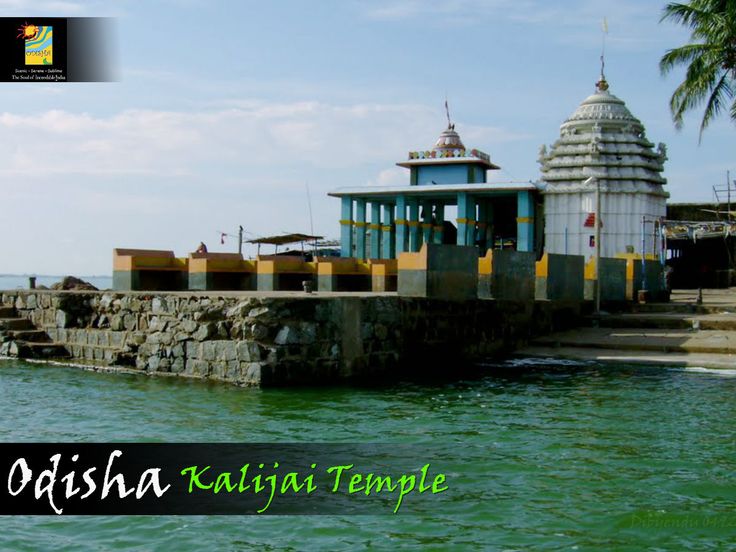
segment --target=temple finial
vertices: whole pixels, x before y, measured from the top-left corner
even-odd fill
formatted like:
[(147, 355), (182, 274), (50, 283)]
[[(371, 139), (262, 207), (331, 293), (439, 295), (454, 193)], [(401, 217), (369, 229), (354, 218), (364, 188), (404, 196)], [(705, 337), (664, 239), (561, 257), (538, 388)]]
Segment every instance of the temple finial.
[(452, 124), (449, 110), (449, 106), (448, 101), (446, 96), (445, 102), (446, 118), (447, 116), (448, 125), (448, 129), (454, 129), (454, 125)]
[(608, 32), (608, 26), (606, 17), (604, 17), (602, 23), (602, 47), (600, 59), (601, 63), (601, 72), (599, 81), (596, 84), (597, 89), (600, 91), (606, 91), (609, 87), (607, 82), (605, 78), (605, 44), (606, 36)]

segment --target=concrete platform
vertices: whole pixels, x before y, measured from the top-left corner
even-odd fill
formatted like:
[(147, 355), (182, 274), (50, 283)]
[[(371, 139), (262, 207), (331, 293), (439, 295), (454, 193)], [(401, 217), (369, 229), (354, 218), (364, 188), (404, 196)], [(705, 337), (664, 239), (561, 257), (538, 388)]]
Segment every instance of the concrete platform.
[(593, 361), (608, 364), (627, 364), (655, 366), (696, 367), (715, 369), (736, 369), (736, 355), (692, 353), (661, 353), (649, 351), (635, 351), (608, 349), (573, 347), (563, 347), (557, 348), (529, 346), (518, 351), (515, 356), (524, 357), (553, 358), (586, 361)]
[(671, 303), (637, 304), (630, 306), (631, 312), (610, 314), (606, 313), (588, 318), (590, 326), (553, 334), (533, 340), (528, 346), (516, 351), (516, 356), (587, 360), (599, 362), (729, 369), (736, 369), (736, 288), (702, 291), (702, 304), (697, 304), (698, 290), (674, 290)]

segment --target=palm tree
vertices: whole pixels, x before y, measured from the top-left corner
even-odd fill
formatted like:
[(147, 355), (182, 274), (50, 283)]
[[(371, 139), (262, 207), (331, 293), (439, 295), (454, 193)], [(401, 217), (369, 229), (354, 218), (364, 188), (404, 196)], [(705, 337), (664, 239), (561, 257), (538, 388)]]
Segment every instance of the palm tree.
[(691, 0), (686, 3), (670, 3), (665, 6), (661, 21), (669, 20), (689, 27), (692, 31), (689, 43), (667, 51), (660, 61), (660, 71), (665, 75), (678, 65), (687, 65), (685, 79), (675, 90), (670, 100), (670, 107), (676, 128), (682, 128), (684, 113), (697, 107), (705, 101), (705, 109), (700, 127), (700, 140), (706, 127), (724, 108), (729, 110), (731, 119), (736, 121), (736, 0)]

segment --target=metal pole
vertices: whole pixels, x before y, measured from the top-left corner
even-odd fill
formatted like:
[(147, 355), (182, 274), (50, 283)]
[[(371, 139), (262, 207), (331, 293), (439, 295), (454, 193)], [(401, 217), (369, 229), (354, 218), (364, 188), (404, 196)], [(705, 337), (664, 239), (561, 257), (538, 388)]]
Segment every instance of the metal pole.
[(727, 206), (728, 204), (727, 211), (727, 219), (730, 223), (731, 219), (731, 207), (730, 190), (731, 186), (730, 179), (730, 171), (727, 170)]
[(564, 235), (564, 247), (565, 255), (569, 254), (568, 253), (568, 228), (566, 225)]
[(238, 252), (241, 256), (242, 254), (243, 232), (243, 228), (242, 225), (239, 226), (238, 239)]
[(646, 290), (645, 267), (645, 251), (646, 247), (645, 230), (646, 217), (642, 215), (642, 228), (641, 232), (642, 244), (641, 260), (642, 278), (642, 285), (641, 289), (645, 291)]
[(600, 314), (601, 291), (600, 272), (601, 246), (600, 239), (601, 217), (600, 188), (600, 180), (596, 178), (596, 187), (595, 200), (596, 204), (595, 221), (595, 255), (596, 277), (596, 282), (595, 287), (596, 291), (595, 300), (595, 310), (596, 314)]

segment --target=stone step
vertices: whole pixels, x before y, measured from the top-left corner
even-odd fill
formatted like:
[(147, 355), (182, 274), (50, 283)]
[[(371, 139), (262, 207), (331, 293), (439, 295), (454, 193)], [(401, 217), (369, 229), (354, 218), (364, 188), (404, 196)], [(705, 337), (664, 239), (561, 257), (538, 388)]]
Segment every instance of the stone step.
[(14, 340), (24, 341), (38, 343), (50, 343), (51, 340), (48, 334), (42, 330), (12, 330), (7, 332), (9, 337)]
[(631, 328), (632, 329), (601, 328), (580, 328), (576, 330), (554, 334), (533, 340), (529, 345), (539, 347), (578, 347), (619, 350), (694, 353), (736, 354), (736, 332), (724, 330), (701, 330), (697, 331)]
[(0, 307), (0, 318), (14, 318), (18, 316), (14, 307)]
[(598, 317), (592, 316), (587, 319), (590, 326), (606, 328), (630, 328), (653, 329), (688, 329), (736, 331), (736, 314), (702, 314), (704, 315), (677, 313), (652, 313), (626, 314), (604, 315)]
[(62, 345), (57, 343), (41, 343), (22, 341), (18, 340), (11, 343), (10, 350), (10, 356), (14, 356), (23, 359), (54, 359), (61, 358), (68, 359), (70, 355), (66, 348)]
[(31, 321), (27, 319), (21, 318), (15, 317), (17, 318), (0, 318), (0, 330), (30, 330), (35, 328)]
[(632, 303), (627, 310), (632, 313), (665, 313), (698, 314), (717, 314), (723, 312), (723, 307), (715, 305), (698, 305), (694, 303)]
[[(66, 349), (69, 355), (76, 360), (84, 361), (104, 365), (111, 365), (119, 363), (121, 358), (125, 358), (128, 353), (119, 347), (99, 345), (77, 344), (67, 344)], [(127, 359), (125, 363), (131, 364)]]
[(528, 346), (516, 351), (513, 356), (528, 359), (538, 358), (560, 360), (558, 359), (609, 364), (616, 366), (624, 364), (631, 364), (647, 366), (677, 367), (684, 368), (690, 367), (695, 370), (710, 369), (735, 369), (736, 361), (733, 355), (725, 354), (691, 353), (679, 353), (673, 352), (665, 353), (654, 351), (639, 351), (576, 347), (562, 348), (554, 347)]

